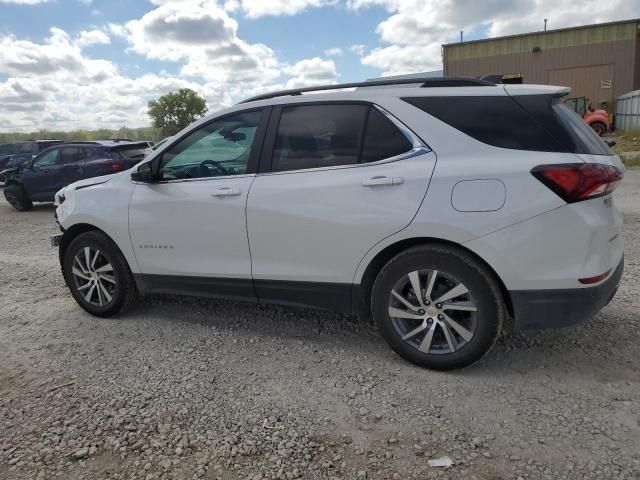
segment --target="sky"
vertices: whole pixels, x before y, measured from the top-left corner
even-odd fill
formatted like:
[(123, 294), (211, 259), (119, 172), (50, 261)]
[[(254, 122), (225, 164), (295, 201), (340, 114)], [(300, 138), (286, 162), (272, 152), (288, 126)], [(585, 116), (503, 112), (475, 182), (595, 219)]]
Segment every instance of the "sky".
[(442, 69), (441, 44), (458, 41), (462, 29), (466, 40), (541, 30), (546, 17), (549, 29), (640, 17), (640, 0), (238, 0), (0, 0), (0, 131), (65, 130), (148, 126), (147, 101), (183, 87), (194, 89), (207, 100), (210, 113), (258, 93), (285, 88), (363, 80), (367, 78)]

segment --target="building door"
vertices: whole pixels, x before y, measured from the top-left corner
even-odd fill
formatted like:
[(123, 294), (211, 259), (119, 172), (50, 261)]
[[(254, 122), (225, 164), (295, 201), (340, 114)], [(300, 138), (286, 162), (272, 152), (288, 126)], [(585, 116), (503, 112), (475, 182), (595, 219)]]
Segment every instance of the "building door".
[(609, 64), (605, 65), (600, 65), (551, 70), (549, 72), (549, 85), (569, 86), (572, 90), (569, 96), (574, 97), (586, 96), (593, 107), (597, 109), (602, 107), (603, 102), (605, 102), (607, 111), (612, 112), (614, 105), (613, 91), (615, 79), (614, 78), (614, 64)]

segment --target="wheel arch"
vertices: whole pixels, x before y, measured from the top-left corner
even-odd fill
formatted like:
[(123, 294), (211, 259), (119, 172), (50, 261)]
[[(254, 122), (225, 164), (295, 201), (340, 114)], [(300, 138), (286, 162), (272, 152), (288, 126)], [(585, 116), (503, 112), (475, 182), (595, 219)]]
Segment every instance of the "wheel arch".
[(487, 269), (494, 277), (500, 288), (508, 313), (512, 318), (514, 313), (511, 297), (503, 281), (494, 268), (475, 252), (464, 246), (454, 242), (438, 238), (426, 237), (414, 237), (412, 238), (403, 239), (389, 245), (376, 254), (369, 262), (361, 278), (355, 303), (357, 307), (356, 312), (361, 311), (366, 306), (366, 301), (369, 297), (375, 280), (382, 267), (393, 257), (403, 251), (416, 246), (431, 245), (436, 245), (447, 246), (463, 252), (471, 256)]
[(61, 239), (59, 247), (59, 260), (62, 271), (64, 275), (64, 257), (67, 250), (72, 241), (79, 235), (91, 231), (95, 231), (99, 232), (108, 238), (119, 248), (116, 242), (103, 230), (94, 225), (86, 223), (79, 223), (71, 226), (65, 230)]

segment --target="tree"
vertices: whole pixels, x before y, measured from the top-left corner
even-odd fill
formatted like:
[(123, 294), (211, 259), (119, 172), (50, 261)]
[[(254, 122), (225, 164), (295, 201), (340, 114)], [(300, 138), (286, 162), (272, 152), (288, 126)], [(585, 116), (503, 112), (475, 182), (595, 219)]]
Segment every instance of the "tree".
[(160, 128), (164, 136), (173, 135), (181, 130), (196, 120), (204, 116), (207, 112), (207, 108), (205, 99), (192, 90), (184, 87), (176, 92), (171, 92), (162, 96), (156, 100), (149, 101), (148, 106), (148, 114), (152, 121), (154, 127)]

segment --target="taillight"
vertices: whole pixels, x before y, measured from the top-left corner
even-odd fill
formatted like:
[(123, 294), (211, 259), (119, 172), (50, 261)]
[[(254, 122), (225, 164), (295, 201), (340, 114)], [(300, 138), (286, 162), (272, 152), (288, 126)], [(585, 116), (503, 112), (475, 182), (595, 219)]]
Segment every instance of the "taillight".
[(534, 176), (568, 203), (572, 203), (603, 196), (612, 192), (623, 177), (622, 171), (613, 166), (594, 163), (542, 165), (530, 170)]
[(111, 172), (109, 173), (116, 173), (121, 171), (124, 170), (125, 165), (124, 161), (120, 160), (115, 160), (117, 161), (107, 161), (101, 163)]

